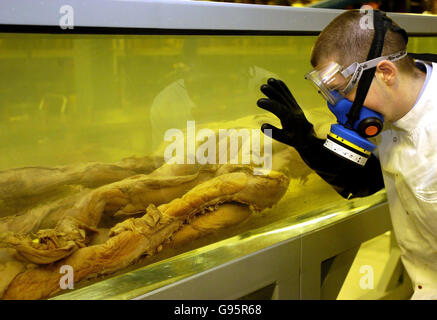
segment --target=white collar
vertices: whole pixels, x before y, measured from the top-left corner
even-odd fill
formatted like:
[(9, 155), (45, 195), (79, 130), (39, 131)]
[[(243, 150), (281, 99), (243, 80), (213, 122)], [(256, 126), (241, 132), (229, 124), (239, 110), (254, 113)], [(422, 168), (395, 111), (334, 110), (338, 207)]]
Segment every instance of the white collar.
[(432, 66), (428, 64), (418, 60), (416, 60), (416, 64), (417, 63), (425, 64), (427, 73), (425, 81), (422, 87), (415, 104), (402, 118), (392, 123), (394, 126), (405, 130), (410, 131), (414, 129), (425, 121), (429, 120), (429, 117), (428, 117), (431, 105), (429, 102), (432, 97), (432, 83), (437, 83), (437, 74), (436, 70), (437, 66), (434, 62)]

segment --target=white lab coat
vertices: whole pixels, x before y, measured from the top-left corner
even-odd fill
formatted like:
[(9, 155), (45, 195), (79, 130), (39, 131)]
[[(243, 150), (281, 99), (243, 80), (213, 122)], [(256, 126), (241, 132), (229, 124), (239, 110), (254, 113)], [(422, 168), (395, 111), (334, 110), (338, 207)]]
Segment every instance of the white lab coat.
[(437, 299), (437, 63), (432, 63), (432, 70), (428, 65), (427, 82), (413, 108), (402, 118), (391, 124), (385, 122), (385, 128), (377, 139), (377, 155), (380, 159), (390, 210), (395, 235), (402, 254), (402, 261), (412, 281), (414, 289), (413, 299)]

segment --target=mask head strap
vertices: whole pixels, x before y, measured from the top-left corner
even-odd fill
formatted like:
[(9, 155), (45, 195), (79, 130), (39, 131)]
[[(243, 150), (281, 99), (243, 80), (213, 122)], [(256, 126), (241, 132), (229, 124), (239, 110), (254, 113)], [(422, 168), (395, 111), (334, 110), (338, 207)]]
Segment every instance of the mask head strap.
[[(358, 84), (356, 96), (349, 112), (347, 115), (348, 120), (345, 124), (352, 129), (355, 122), (359, 119), (359, 115), (365, 99), (369, 90), (371, 82), (372, 82), (376, 69), (375, 67), (369, 69), (364, 71)], [(385, 14), (378, 10), (373, 10), (373, 18), (374, 34), (371, 46), (366, 60), (371, 60), (381, 56), (383, 48), (385, 34), (390, 23), (388, 19), (384, 19)]]

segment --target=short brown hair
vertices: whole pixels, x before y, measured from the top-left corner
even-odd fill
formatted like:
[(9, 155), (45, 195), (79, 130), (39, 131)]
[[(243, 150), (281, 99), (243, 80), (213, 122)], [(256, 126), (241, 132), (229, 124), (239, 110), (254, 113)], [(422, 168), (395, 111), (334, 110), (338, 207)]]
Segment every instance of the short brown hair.
[[(346, 67), (355, 62), (365, 62), (373, 39), (374, 30), (369, 28), (362, 28), (360, 22), (366, 13), (359, 10), (349, 10), (336, 17), (320, 34), (312, 50), (311, 59), (311, 64), (315, 67), (329, 59), (333, 60)], [(388, 29), (385, 35), (382, 55), (388, 55), (406, 49), (406, 42), (400, 33)], [(414, 60), (408, 56), (394, 62), (401, 71), (409, 72), (414, 70)], [(394, 21), (393, 25), (397, 25)]]

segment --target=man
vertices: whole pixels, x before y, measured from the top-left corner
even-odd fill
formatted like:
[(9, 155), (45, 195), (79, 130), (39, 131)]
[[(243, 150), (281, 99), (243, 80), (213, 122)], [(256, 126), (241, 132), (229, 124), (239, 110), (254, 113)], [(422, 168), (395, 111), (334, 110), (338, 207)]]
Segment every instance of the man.
[[(345, 70), (355, 62), (368, 62), (371, 52), (375, 52), (375, 29), (363, 28), (364, 12), (352, 10), (341, 14), (322, 31), (312, 50), (311, 61), (316, 73), (326, 69), (333, 70), (333, 66), (341, 66), (327, 84), (326, 95), (333, 91), (342, 93), (347, 100), (355, 101), (358, 95), (364, 99), (362, 105), (382, 115), (385, 121), (384, 129), (375, 139), (377, 147), (363, 167), (324, 148), (325, 141), (316, 137), (311, 123), (307, 121), (302, 111), (285, 85), (279, 80), (271, 79), (260, 89), (268, 98), (258, 100), (258, 106), (272, 112), (281, 119), (282, 130), (265, 123), (261, 130), (271, 129), (273, 138), (296, 148), (303, 160), (344, 197), (349, 198), (367, 196), (385, 187), (389, 203), (394, 232), (400, 249), (403, 263), (413, 283), (414, 289), (413, 299), (437, 299), (437, 91), (437, 64), (413, 59), (405, 54), (407, 39), (404, 31), (384, 16), (384, 23), (390, 21), (390, 27), (386, 29), (381, 52), (370, 77), (367, 94), (357, 94), (360, 84), (351, 88), (352, 79), (343, 76)], [(320, 76), (322, 82), (327, 78), (326, 72)]]

